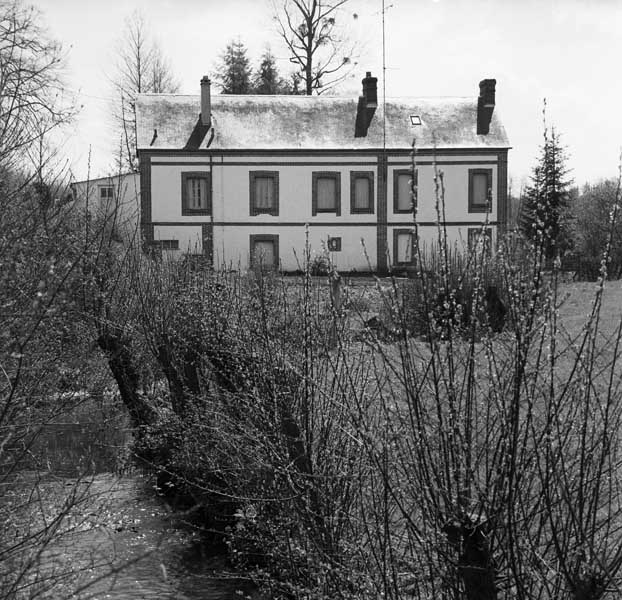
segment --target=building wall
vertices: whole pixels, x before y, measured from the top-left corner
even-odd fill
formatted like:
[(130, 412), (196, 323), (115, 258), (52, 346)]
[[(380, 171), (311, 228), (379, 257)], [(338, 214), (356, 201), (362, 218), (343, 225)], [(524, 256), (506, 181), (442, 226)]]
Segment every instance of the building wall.
[[(138, 173), (125, 174), (72, 183), (72, 189), (77, 210), (87, 210), (93, 216), (111, 216), (116, 210), (116, 226), (132, 231), (138, 226), (140, 212), (140, 185)], [(111, 186), (115, 189), (113, 199), (101, 199), (100, 188)]]
[[(417, 219), (421, 223), (436, 223), (438, 219), (436, 207), (437, 192), (434, 178), (437, 173), (439, 182), (442, 176), (444, 190), (444, 194), (439, 190), (438, 197), (440, 208), (444, 196), (445, 212), (445, 220), (449, 222), (479, 222), (485, 219), (486, 215), (481, 213), (469, 213), (468, 197), (469, 169), (492, 169), (492, 210), (487, 214), (488, 221), (495, 222), (497, 218), (497, 204), (494, 200), (498, 197), (498, 178), (497, 155), (455, 155), (447, 156), (439, 155), (436, 161), (428, 157), (417, 160), (416, 167), (417, 171), (418, 205)], [(412, 221), (412, 216), (393, 212), (394, 182), (394, 171), (411, 168), (412, 163), (403, 157), (389, 155), (387, 184), (388, 198), (388, 223)]]
[[(278, 235), (280, 266), (287, 271), (298, 270), (303, 259), (307, 232), (312, 255), (323, 253), (329, 237), (341, 237), (341, 251), (331, 253), (331, 258), (340, 270), (370, 271), (382, 268), (388, 246), (389, 260), (393, 260), (393, 230), (412, 227), (412, 215), (405, 213), (396, 214), (393, 209), (393, 177), (395, 169), (409, 169), (411, 164), (408, 152), (389, 154), (385, 159), (376, 152), (296, 155), (287, 154), (263, 156), (259, 154), (159, 153), (150, 154), (142, 152), (143, 180), (150, 182), (150, 194), (145, 199), (142, 218), (146, 235), (156, 240), (178, 240), (180, 251), (208, 251), (203, 247), (206, 237), (210, 237), (215, 264), (244, 269), (249, 267), (250, 235)], [(434, 175), (442, 170), (445, 192), (445, 218), (449, 243), (466, 246), (469, 230), (487, 224), (495, 230), (497, 215), (502, 213), (497, 203), (506, 201), (502, 192), (503, 174), (499, 168), (501, 151), (478, 152), (468, 151), (440, 153), (435, 158), (423, 151), (417, 159), (418, 183), (418, 216), (420, 240), (431, 244), (436, 239), (437, 219)], [(212, 214), (208, 216), (183, 216), (181, 208), (181, 182), (182, 172), (211, 172)], [(254, 170), (279, 171), (279, 214), (251, 216), (249, 206), (249, 173)], [(312, 214), (312, 175), (314, 171), (339, 172), (341, 180), (341, 214), (328, 213)], [(488, 213), (470, 213), (468, 205), (469, 169), (492, 169), (492, 210)], [(350, 207), (350, 171), (372, 172), (374, 179), (374, 214), (352, 214)]]

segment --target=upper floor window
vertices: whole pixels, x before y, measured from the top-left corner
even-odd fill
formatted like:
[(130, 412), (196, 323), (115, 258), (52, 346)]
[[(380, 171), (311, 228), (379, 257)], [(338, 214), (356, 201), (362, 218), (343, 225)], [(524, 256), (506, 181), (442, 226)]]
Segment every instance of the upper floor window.
[(469, 169), (469, 185), (468, 212), (489, 212), (492, 208), (492, 169)]
[(203, 172), (186, 172), (181, 174), (182, 180), (182, 215), (206, 215), (211, 213), (211, 200), (210, 177), (209, 173)]
[(341, 178), (339, 172), (312, 172), (312, 215), (319, 213), (335, 213), (336, 217), (341, 215)]
[[(393, 207), (394, 213), (411, 213), (413, 209), (412, 204), (411, 190), (412, 186), (411, 180), (412, 178), (412, 171), (409, 169), (395, 169), (393, 177)], [(417, 171), (415, 171), (415, 186), (417, 183)]]
[(373, 214), (374, 210), (374, 173), (371, 171), (355, 171), (350, 173), (350, 210), (351, 214)]
[(110, 185), (99, 185), (99, 197), (101, 201), (106, 202), (114, 200), (114, 186)]
[(279, 212), (279, 175), (278, 171), (252, 171), (249, 173), (250, 215), (253, 216), (263, 214), (278, 216)]

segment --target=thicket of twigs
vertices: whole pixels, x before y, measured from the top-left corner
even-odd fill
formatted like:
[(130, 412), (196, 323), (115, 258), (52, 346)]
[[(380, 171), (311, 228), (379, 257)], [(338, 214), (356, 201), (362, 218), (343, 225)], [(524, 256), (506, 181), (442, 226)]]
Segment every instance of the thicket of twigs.
[[(378, 287), (381, 305), (391, 310), (391, 341), (357, 325), (355, 315), (341, 304), (338, 284), (316, 285), (308, 268), (298, 281), (260, 272), (242, 276), (214, 272), (200, 264), (148, 257), (139, 252), (113, 253), (93, 264), (89, 292), (92, 320), (137, 430), (135, 452), (158, 473), (162, 491), (191, 506), (194, 523), (225, 544), (233, 563), (249, 572), (276, 598), (543, 598), (596, 599), (619, 594), (621, 557), (618, 430), (620, 425), (620, 323), (604, 328), (600, 315), (608, 258), (606, 247), (588, 318), (579, 334), (567, 332), (558, 317), (561, 302), (558, 267), (546, 271), (545, 232), (531, 246), (511, 247), (501, 240), (493, 260), (482, 246), (462, 262), (451, 259), (443, 229), (439, 227), (436, 278), (430, 279), (422, 253), (417, 256), (418, 271), (411, 281)], [(504, 310), (491, 310), (490, 286)]]

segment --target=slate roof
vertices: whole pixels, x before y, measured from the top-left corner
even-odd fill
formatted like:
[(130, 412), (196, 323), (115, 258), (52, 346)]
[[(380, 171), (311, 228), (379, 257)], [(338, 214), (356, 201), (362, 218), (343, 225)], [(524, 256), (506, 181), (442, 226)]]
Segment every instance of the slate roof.
[[(354, 138), (354, 131), (358, 99), (320, 96), (215, 95), (211, 97), (214, 134), (210, 149), (252, 150), (333, 149), (382, 149), (383, 110), (381, 101), (373, 118), (366, 137)], [(433, 134), (438, 148), (509, 148), (509, 143), (495, 107), (488, 135), (476, 135), (477, 98), (386, 98), (386, 148), (391, 149), (409, 149), (415, 134), (418, 148), (433, 148)], [(210, 135), (200, 124), (200, 95), (143, 94), (136, 97), (137, 149), (206, 149)], [(419, 115), (423, 125), (414, 127), (410, 122), (410, 115)]]

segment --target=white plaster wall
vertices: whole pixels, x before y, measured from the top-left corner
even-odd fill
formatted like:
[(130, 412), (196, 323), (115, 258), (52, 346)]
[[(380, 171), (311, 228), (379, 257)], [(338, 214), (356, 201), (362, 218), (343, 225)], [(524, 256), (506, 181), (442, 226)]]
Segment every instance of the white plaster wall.
[[(354, 222), (367, 223), (375, 220), (377, 205), (377, 170), (375, 165), (356, 164), (362, 162), (372, 162), (374, 157), (362, 157), (357, 161), (336, 157), (323, 158), (324, 163), (308, 157), (292, 158), (282, 157), (270, 157), (269, 162), (285, 162), (285, 158), (291, 165), (270, 165), (267, 158), (228, 157), (226, 162), (215, 157), (212, 167), (212, 202), (213, 220), (217, 222), (232, 222), (269, 223), (277, 221), (303, 223), (310, 220), (325, 223)], [(209, 164), (204, 160), (187, 161), (185, 165), (152, 164), (151, 180), (152, 196), (152, 221), (157, 222), (205, 222), (206, 216), (181, 216), (181, 173), (189, 171), (210, 173)], [(268, 215), (250, 216), (249, 203), (249, 173), (254, 170), (279, 171), (279, 217)], [(320, 213), (312, 218), (312, 175), (313, 171), (324, 171), (339, 172), (341, 177), (341, 215), (337, 217), (334, 213)], [(350, 214), (350, 175), (351, 171), (369, 171), (374, 173), (374, 214)], [(235, 162), (257, 162), (257, 166), (249, 165), (226, 165)], [(158, 157), (160, 162), (182, 162), (163, 157)], [(304, 162), (314, 162), (314, 165), (300, 165), (295, 163)], [(326, 161), (339, 164), (326, 165)]]
[(152, 221), (177, 222), (188, 222), (205, 221), (206, 216), (181, 216), (181, 173), (189, 171), (203, 171), (209, 174), (209, 167), (202, 166), (192, 167), (184, 166), (152, 165), (151, 176), (151, 187)]
[[(130, 227), (134, 227), (138, 224), (140, 211), (140, 182), (138, 173), (131, 173), (126, 175), (101, 178), (89, 181), (77, 182), (72, 185), (77, 206), (81, 210), (89, 210), (92, 214), (109, 215), (116, 209), (118, 223)], [(101, 204), (99, 186), (111, 186), (115, 188), (115, 200), (105, 205)]]
[[(470, 227), (446, 226), (447, 244), (450, 249), (462, 252), (468, 251), (468, 230), (473, 229), (478, 230), (478, 227)], [(419, 243), (421, 250), (425, 253), (431, 252), (438, 248), (439, 244), (439, 233), (437, 227), (433, 226), (420, 226), (418, 229)], [(389, 248), (390, 263), (393, 263), (393, 249), (394, 230), (399, 230), (408, 229), (408, 227), (393, 227), (389, 226), (387, 237)], [(493, 249), (496, 242), (496, 227), (490, 226), (492, 234)]]
[[(255, 223), (268, 223), (277, 220), (284, 222), (305, 222), (311, 219), (315, 222), (329, 223), (350, 222), (368, 223), (375, 218), (373, 214), (350, 214), (350, 172), (364, 170), (373, 172), (376, 187), (376, 167), (323, 165), (311, 166), (276, 166), (262, 165), (256, 169), (248, 166), (224, 166), (219, 168), (215, 179), (218, 183), (215, 193), (216, 202), (223, 208), (215, 212), (215, 219), (227, 221), (251, 221)], [(249, 216), (249, 173), (254, 170), (279, 171), (279, 217), (267, 215)], [(341, 208), (339, 217), (333, 213), (321, 213), (312, 217), (312, 175), (314, 171), (340, 172), (341, 184)], [(374, 205), (378, 200), (374, 198)]]
[[(201, 223), (214, 222), (214, 256), (216, 264), (244, 269), (248, 268), (251, 234), (279, 235), (279, 251), (282, 268), (289, 271), (297, 269), (304, 254), (305, 232), (304, 223), (314, 223), (309, 228), (309, 238), (313, 250), (318, 253), (329, 236), (342, 237), (342, 251), (331, 254), (339, 269), (367, 271), (376, 267), (377, 169), (375, 163), (376, 155), (361, 156), (356, 159), (341, 156), (325, 157), (302, 156), (215, 156), (212, 163), (213, 216), (181, 216), (181, 173), (188, 171), (210, 172), (209, 161), (204, 157), (157, 156), (152, 163), (152, 215), (156, 239), (178, 239), (180, 248), (200, 249)], [(498, 172), (495, 154), (437, 156), (445, 180), (446, 220), (451, 221), (483, 222), (496, 220), (498, 185)], [(279, 171), (279, 217), (267, 215), (249, 216), (249, 172), (254, 170)], [(329, 213), (312, 216), (312, 171), (338, 171), (341, 175), (341, 216)], [(468, 172), (470, 168), (492, 168), (493, 208), (490, 214), (468, 212)], [(374, 214), (350, 215), (350, 171), (371, 171), (374, 175)], [(428, 156), (418, 161), (419, 181), (419, 221), (436, 221), (434, 182), (434, 168)], [(393, 224), (402, 229), (410, 219), (409, 213), (393, 214), (393, 170), (409, 168), (408, 158), (402, 156), (390, 156), (387, 177), (388, 252), (393, 253)], [(447, 227), (449, 243), (466, 247), (468, 236), (466, 227)], [(437, 235), (435, 227), (421, 227), (419, 232), (422, 244), (433, 245)], [(366, 252), (372, 263), (371, 268), (361, 246), (361, 236), (365, 240)], [(348, 226), (344, 223), (360, 223), (360, 226)], [(170, 225), (156, 225), (159, 221)], [(300, 259), (294, 256), (294, 247)], [(159, 162), (180, 164), (157, 164)]]
[[(490, 161), (491, 157), (456, 156), (449, 159), (445, 157), (437, 157), (444, 163), (437, 165), (437, 170), (443, 173), (445, 208), (445, 221), (484, 221), (487, 213), (468, 213), (469, 169), (492, 169), (492, 209), (487, 217), (489, 221), (495, 221), (497, 216), (498, 172), (497, 163), (490, 163), (476, 162), (480, 160)], [(437, 220), (436, 201), (436, 193), (434, 181), (435, 172), (433, 164), (421, 164), (417, 165), (418, 177), (418, 221), (428, 222)], [(401, 164), (388, 164), (387, 198), (388, 222), (407, 221), (410, 215), (403, 213), (394, 213), (393, 207), (394, 181), (394, 171), (410, 168), (409, 164), (402, 160)], [(444, 164), (446, 160), (447, 162), (464, 161), (471, 161), (471, 164)]]
[(202, 230), (201, 226), (187, 226), (183, 225), (173, 226), (154, 225), (154, 240), (179, 240), (179, 252), (202, 253), (203, 249), (202, 240)]
[[(279, 226), (240, 227), (220, 226), (214, 229), (214, 248), (215, 264), (229, 268), (246, 270), (249, 266), (250, 246), (250, 235), (260, 234), (279, 235), (279, 256), (282, 269), (286, 271), (293, 271), (303, 267), (304, 261), (306, 236), (304, 227)], [(368, 227), (310, 226), (309, 231), (309, 242), (312, 258), (324, 252), (328, 237), (342, 237), (342, 251), (330, 253), (331, 259), (339, 270), (349, 270), (368, 271), (376, 268), (376, 227)], [(369, 255), (371, 267), (365, 255), (364, 246)]]

